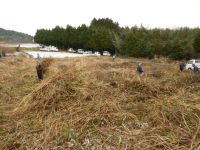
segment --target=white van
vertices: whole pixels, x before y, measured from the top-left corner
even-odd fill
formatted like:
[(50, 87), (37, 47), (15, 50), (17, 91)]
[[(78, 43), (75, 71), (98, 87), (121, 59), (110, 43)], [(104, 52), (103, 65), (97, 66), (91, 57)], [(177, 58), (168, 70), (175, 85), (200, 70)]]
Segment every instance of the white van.
[(190, 59), (186, 65), (186, 69), (189, 70), (193, 70), (195, 68), (191, 65), (195, 64), (199, 69), (200, 67), (200, 60), (192, 59), (191, 61)]

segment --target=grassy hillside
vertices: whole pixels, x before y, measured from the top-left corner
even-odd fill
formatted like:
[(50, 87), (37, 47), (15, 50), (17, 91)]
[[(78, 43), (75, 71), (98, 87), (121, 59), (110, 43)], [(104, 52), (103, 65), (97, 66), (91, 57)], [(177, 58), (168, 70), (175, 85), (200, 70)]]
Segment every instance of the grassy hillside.
[(15, 42), (31, 42), (33, 41), (33, 37), (27, 34), (26, 34), (19, 32), (8, 30), (7, 30), (0, 28), (0, 41)]
[[(158, 60), (121, 59), (117, 58), (114, 63), (111, 58), (82, 58), (60, 59), (50, 59), (45, 62), (46, 66), (45, 79), (41, 82), (37, 80), (35, 70), (35, 59), (9, 57), (1, 59), (0, 68), (0, 129), (0, 144), (2, 149), (103, 149), (135, 149), (139, 150), (170, 149), (184, 150), (193, 149), (198, 149), (200, 138), (200, 103), (199, 99), (200, 95), (200, 80), (199, 75), (188, 72), (178, 72), (176, 63)], [(136, 66), (139, 61), (143, 62), (145, 74), (139, 77), (135, 71)]]

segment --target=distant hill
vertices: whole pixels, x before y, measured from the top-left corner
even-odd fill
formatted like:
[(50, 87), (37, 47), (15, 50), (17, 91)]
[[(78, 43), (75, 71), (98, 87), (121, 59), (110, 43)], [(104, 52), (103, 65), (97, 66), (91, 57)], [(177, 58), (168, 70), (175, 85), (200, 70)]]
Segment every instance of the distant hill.
[(31, 42), (33, 41), (33, 37), (27, 34), (25, 34), (23, 33), (10, 30), (6, 30), (2, 28), (0, 28), (0, 41), (15, 42)]

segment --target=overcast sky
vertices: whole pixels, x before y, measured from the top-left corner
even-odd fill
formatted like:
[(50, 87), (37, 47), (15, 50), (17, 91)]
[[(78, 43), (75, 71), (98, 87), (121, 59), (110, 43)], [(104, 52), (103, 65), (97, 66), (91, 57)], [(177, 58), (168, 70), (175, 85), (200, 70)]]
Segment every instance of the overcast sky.
[(130, 27), (136, 25), (140, 26), (141, 24), (146, 27), (152, 28), (156, 27), (169, 28), (181, 27), (185, 26), (190, 27), (195, 27), (200, 26), (200, 0), (0, 0), (0, 28), (6, 28), (4, 29), (14, 30), (34, 35), (37, 29), (46, 28), (46, 29), (55, 27), (57, 25), (64, 27), (68, 24), (76, 27), (82, 24), (89, 25), (93, 18), (104, 18), (108, 17), (119, 23), (120, 26), (128, 26)]

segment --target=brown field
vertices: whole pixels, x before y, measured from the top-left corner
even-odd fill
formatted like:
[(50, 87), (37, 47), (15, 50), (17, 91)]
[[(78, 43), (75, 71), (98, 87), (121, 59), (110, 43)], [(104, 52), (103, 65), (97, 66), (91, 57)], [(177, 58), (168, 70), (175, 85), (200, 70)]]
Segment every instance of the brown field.
[[(117, 58), (115, 62), (109, 57), (93, 58), (49, 59), (42, 62), (45, 67), (45, 74), (43, 82), (36, 79), (35, 60), (28, 58), (7, 57), (0, 60), (0, 141), (1, 149), (33, 149), (42, 150), (50, 149), (54, 150), (75, 149), (97, 149), (102, 150), (106, 149), (111, 150), (122, 149), (145, 150), (163, 149), (188, 150), (194, 150), (199, 148), (200, 142), (200, 75), (185, 71), (181, 73), (178, 70), (177, 63), (172, 61), (162, 60), (123, 59)], [(135, 71), (138, 62), (142, 62), (146, 74), (139, 76)]]
[(16, 49), (15, 47), (8, 47), (0, 46), (0, 51), (4, 51), (8, 53), (13, 53), (17, 50)]

